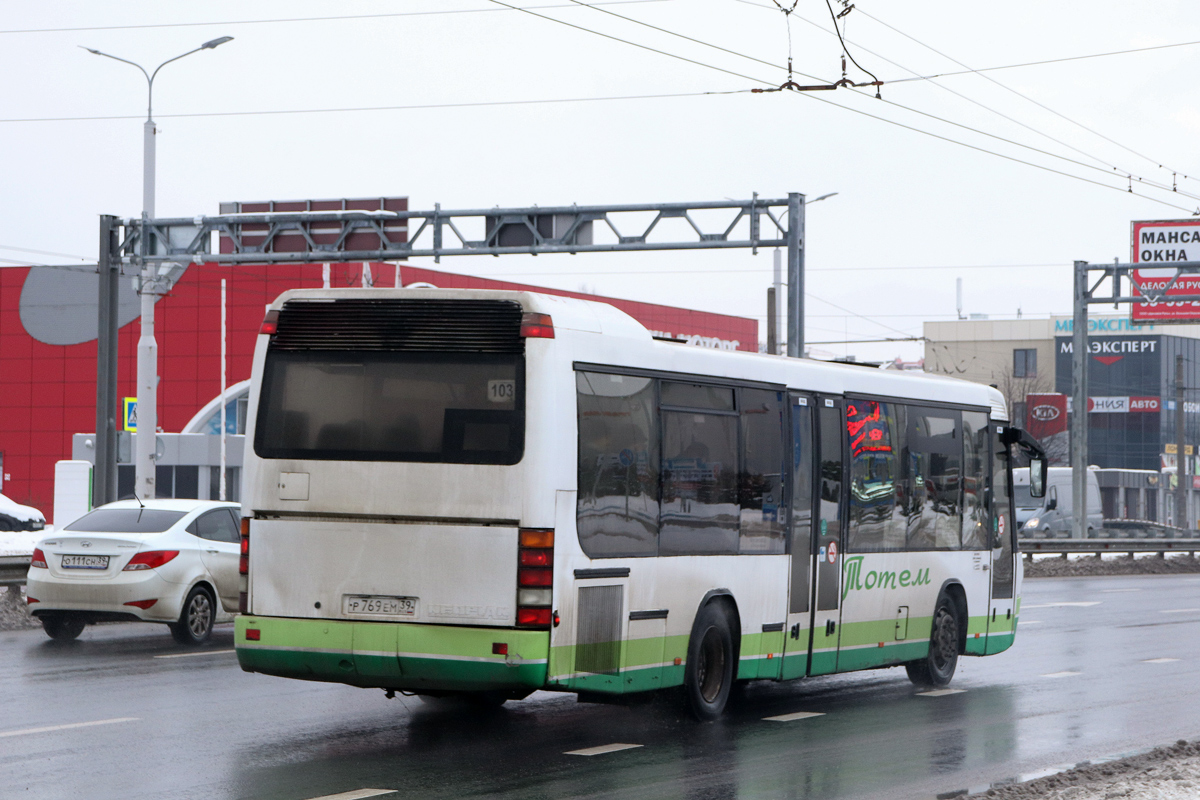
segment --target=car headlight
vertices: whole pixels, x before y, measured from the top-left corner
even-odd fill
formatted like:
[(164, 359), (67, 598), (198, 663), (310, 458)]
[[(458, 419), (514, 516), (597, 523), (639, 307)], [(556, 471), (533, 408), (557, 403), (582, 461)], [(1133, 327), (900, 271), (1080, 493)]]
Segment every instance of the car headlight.
[(1026, 522), (1024, 527), (1031, 528), (1036, 528), (1039, 522), (1040, 521), (1038, 517), (1032, 517)]

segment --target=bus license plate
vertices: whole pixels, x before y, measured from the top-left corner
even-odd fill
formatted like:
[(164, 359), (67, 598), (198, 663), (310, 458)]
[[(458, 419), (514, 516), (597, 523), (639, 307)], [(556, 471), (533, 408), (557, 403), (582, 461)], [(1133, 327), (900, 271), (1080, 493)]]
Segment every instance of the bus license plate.
[(398, 616), (416, 616), (418, 598), (409, 597), (363, 595), (344, 595), (342, 612), (347, 615), (360, 614)]
[(62, 568), (71, 569), (82, 569), (105, 570), (109, 567), (109, 556), (85, 555), (63, 555), (61, 562)]

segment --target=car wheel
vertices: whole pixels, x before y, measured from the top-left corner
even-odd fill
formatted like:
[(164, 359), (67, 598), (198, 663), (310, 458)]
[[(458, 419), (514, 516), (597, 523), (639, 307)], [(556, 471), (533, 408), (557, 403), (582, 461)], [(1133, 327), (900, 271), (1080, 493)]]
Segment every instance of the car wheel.
[(720, 603), (714, 602), (706, 605), (697, 617), (689, 642), (684, 684), (684, 690), (689, 710), (698, 720), (706, 721), (718, 719), (723, 712), (729, 697), (736, 665), (731, 624), (728, 615)]
[(189, 645), (198, 645), (208, 640), (211, 635), (215, 614), (215, 605), (211, 592), (203, 586), (197, 586), (192, 589), (187, 596), (178, 622), (169, 624), (172, 635), (178, 643)]
[(44, 630), (49, 637), (56, 640), (67, 641), (76, 639), (82, 632), (87, 624), (82, 618), (59, 615), (42, 615), (41, 619)]
[(905, 665), (908, 676), (913, 683), (922, 686), (941, 687), (949, 684), (955, 672), (959, 653), (960, 625), (957, 607), (947, 594), (941, 594), (938, 599), (934, 612), (929, 652), (925, 658), (910, 662)]

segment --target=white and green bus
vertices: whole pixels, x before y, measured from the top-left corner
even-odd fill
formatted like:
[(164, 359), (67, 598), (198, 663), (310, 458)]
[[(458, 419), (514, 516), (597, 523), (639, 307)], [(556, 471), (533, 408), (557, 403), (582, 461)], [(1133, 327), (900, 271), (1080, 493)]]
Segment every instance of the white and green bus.
[(903, 665), (914, 682), (937, 686), (950, 682), (960, 655), (988, 656), (1012, 646), (1017, 625), (1021, 576), (1011, 496), (1013, 444), (1039, 457), (1032, 440), (1007, 424), (1002, 396), (995, 389), (947, 378), (696, 347), (654, 339), (642, 325), (610, 305), (531, 293), (472, 290), (316, 289), (287, 291), (268, 310), (254, 358), (243, 494), (242, 612), (236, 623), (236, 654), (246, 671), (436, 697), (459, 696), (494, 704), (542, 689), (574, 692), (589, 700), (621, 702), (633, 694), (677, 686), (702, 720), (722, 713), (733, 684)]

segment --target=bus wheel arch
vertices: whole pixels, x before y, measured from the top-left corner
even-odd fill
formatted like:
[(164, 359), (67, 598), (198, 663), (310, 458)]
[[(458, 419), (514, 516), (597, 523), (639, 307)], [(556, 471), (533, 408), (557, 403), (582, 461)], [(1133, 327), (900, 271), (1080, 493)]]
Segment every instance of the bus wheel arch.
[(921, 686), (942, 687), (949, 684), (956, 670), (958, 658), (964, 649), (967, 623), (965, 594), (960, 583), (947, 582), (938, 594), (932, 617), (929, 650), (926, 656), (905, 664), (907, 675), (913, 683)]
[(702, 722), (718, 719), (725, 709), (737, 674), (740, 649), (740, 619), (734, 599), (727, 590), (714, 590), (706, 594), (695, 617), (689, 638), (683, 690), (687, 706), (692, 715)]

